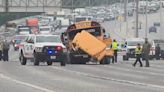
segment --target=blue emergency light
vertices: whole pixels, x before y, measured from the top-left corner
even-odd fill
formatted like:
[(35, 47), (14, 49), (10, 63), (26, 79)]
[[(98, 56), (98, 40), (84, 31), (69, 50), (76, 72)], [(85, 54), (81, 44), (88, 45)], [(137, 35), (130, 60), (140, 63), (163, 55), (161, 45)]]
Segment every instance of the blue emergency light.
[(50, 55), (55, 54), (55, 51), (51, 50), (47, 50), (47, 53)]

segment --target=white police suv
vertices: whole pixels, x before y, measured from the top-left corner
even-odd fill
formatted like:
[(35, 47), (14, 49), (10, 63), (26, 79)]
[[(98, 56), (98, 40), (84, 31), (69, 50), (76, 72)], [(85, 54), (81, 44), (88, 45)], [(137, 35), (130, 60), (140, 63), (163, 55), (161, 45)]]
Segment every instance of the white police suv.
[(19, 49), (19, 58), (20, 62), (22, 65), (26, 65), (27, 59), (31, 59), (34, 63), (34, 65), (39, 65), (40, 62), (47, 62), (47, 65), (52, 65), (53, 62), (60, 62), (61, 66), (65, 66), (66, 62), (66, 52), (67, 52), (66, 48), (62, 43), (59, 35), (29, 35), (22, 44), (20, 48)]

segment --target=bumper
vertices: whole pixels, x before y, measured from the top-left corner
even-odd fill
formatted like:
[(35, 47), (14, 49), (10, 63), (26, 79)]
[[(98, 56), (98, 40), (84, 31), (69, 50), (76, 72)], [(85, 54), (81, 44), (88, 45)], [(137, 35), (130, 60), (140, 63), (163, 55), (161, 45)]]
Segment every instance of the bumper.
[(135, 58), (135, 54), (127, 53), (126, 55), (130, 58)]
[(35, 53), (35, 55), (37, 58), (38, 59), (41, 61), (50, 61), (57, 62), (64, 61), (66, 57), (66, 54), (62, 53), (61, 54), (49, 55), (46, 53), (37, 53), (39, 52)]
[(14, 47), (14, 50), (18, 50), (20, 48), (18, 47)]

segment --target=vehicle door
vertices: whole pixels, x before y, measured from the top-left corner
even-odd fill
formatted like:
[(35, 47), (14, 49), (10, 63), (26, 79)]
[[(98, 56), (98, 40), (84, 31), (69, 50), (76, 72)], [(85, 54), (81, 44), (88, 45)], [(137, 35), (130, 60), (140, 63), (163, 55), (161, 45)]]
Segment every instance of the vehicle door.
[(33, 58), (34, 44), (34, 36), (29, 36), (26, 40), (26, 42), (24, 46), (24, 52), (26, 56), (26, 57), (31, 58)]

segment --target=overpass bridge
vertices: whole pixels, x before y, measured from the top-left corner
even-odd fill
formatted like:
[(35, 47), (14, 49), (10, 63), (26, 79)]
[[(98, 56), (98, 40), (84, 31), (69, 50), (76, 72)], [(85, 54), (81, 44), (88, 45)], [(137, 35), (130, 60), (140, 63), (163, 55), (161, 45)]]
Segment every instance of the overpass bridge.
[(61, 8), (62, 3), (61, 1), (63, 0), (0, 0), (0, 12), (52, 12), (59, 11)]

